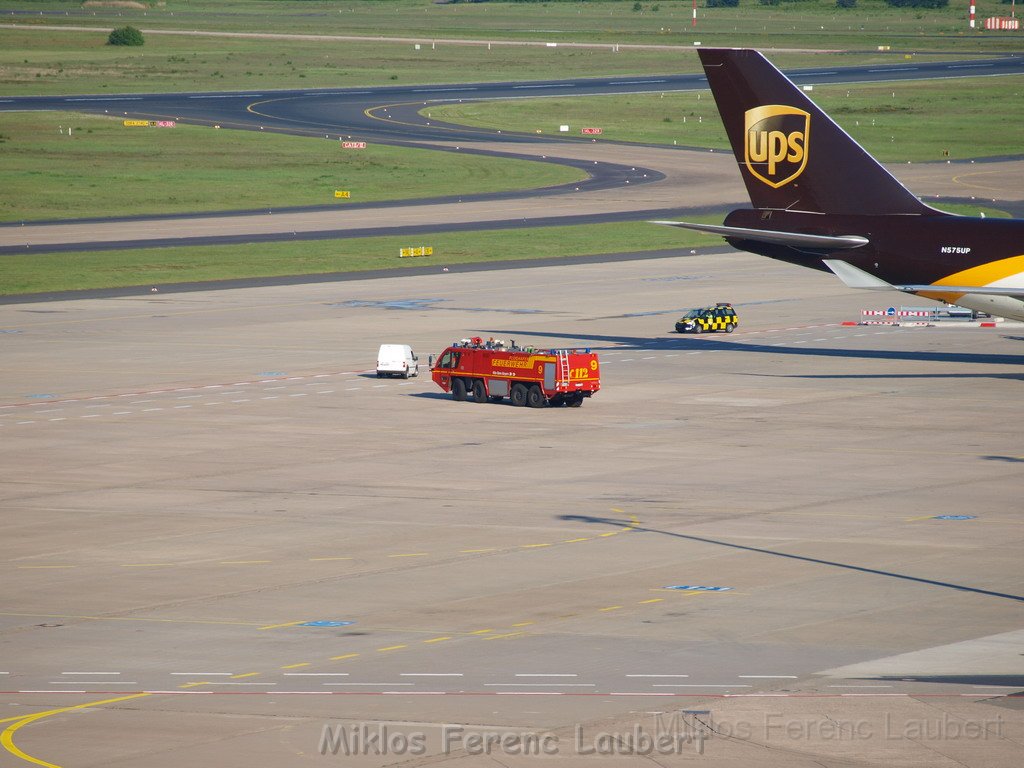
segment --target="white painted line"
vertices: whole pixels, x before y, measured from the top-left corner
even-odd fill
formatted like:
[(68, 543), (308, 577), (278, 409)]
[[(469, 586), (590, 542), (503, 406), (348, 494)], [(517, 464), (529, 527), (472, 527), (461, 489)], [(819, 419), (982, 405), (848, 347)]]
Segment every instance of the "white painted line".
[(263, 400), (279, 399), (279, 396), (275, 395), (273, 396), (264, 396), (260, 398)]
[(251, 400), (247, 398), (245, 399), (237, 399), (230, 401), (233, 403), (241, 403), (248, 402)]
[(284, 386), (277, 386), (275, 387), (267, 387), (263, 389), (266, 391), (277, 390), (287, 388)]
[(382, 687), (412, 686), (416, 684), (403, 682), (395, 683), (391, 682), (385, 683), (373, 683), (351, 682), (347, 682), (345, 683), (323, 683), (324, 686), (359, 686)]
[(21, 690), (17, 693), (44, 693), (49, 694), (58, 693), (62, 693), (83, 694), (88, 692), (84, 689), (82, 690)]
[(164, 409), (159, 407), (153, 407), (155, 408), (151, 408), (143, 409), (143, 412), (148, 412), (161, 411)]
[(230, 676), (234, 674), (233, 672), (171, 672), (170, 675), (185, 676), (199, 676), (203, 677), (212, 676)]
[(95, 418), (100, 417), (103, 415), (101, 414), (89, 414), (87, 415), (83, 415), (79, 417), (81, 418)]
[(436, 677), (462, 677), (464, 673), (400, 673), (400, 676)]
[(596, 687), (596, 684), (564, 683), (488, 683), (484, 685), (490, 687), (506, 687), (510, 686), (529, 687)]
[(169, 691), (153, 690), (145, 690), (141, 693), (152, 694), (186, 695), (192, 695), (203, 694), (207, 695), (215, 693), (212, 691), (206, 691), (192, 690), (188, 691), (174, 690)]
[(192, 405), (190, 404), (184, 404), (182, 405), (174, 406), (174, 409), (187, 409), (192, 407)]
[(526, 89), (549, 88), (556, 88), (573, 87), (576, 85), (572, 83), (567, 83), (565, 84), (553, 84), (523, 85), (513, 86), (513, 89)]
[(432, 88), (414, 89), (413, 92), (442, 92), (465, 91), (473, 91), (479, 89), (476, 87), (454, 87), (452, 88)]
[(626, 677), (631, 678), (688, 678), (689, 674), (627, 674)]
[(516, 673), (515, 677), (550, 678), (578, 677), (580, 675), (573, 673)]
[(262, 94), (224, 94), (222, 95), (195, 95), (186, 97), (189, 99), (218, 99), (241, 98), (250, 98), (262, 96)]
[(608, 695), (617, 696), (673, 696), (674, 694), (666, 692), (613, 692)]
[(308, 393), (295, 393), (288, 395), (291, 397), (299, 397), (308, 396)]
[(840, 697), (873, 697), (871, 696), (880, 697), (906, 697), (910, 694), (902, 693), (841, 693)]
[(119, 412), (113, 412), (112, 416), (113, 415), (129, 415), (133, 413), (132, 411), (121, 411)]
[(62, 675), (76, 676), (99, 675), (120, 675), (122, 672), (61, 672)]
[(66, 420), (66, 418), (64, 417), (60, 417), (56, 418), (51, 418), (48, 420), (52, 422)]
[(667, 80), (659, 79), (657, 80), (644, 80), (622, 81), (610, 82), (609, 85), (616, 85), (614, 86), (623, 85), (646, 84), (650, 84), (663, 83)]
[(797, 675), (738, 675), (738, 678), (745, 679), (797, 679)]
[(70, 102), (91, 102), (98, 101), (102, 102), (111, 101), (129, 101), (142, 100), (142, 97), (106, 97), (94, 98), (96, 97), (88, 98), (78, 97), (76, 98), (67, 98), (63, 101)]
[(50, 685), (63, 685), (70, 684), (81, 685), (85, 684), (100, 685), (137, 685), (137, 681), (50, 681)]
[(564, 695), (564, 692), (550, 691), (500, 691), (495, 693), (498, 695), (524, 695), (528, 696), (555, 695)]
[(206, 685), (236, 686), (275, 686), (278, 684), (274, 682), (207, 682)]
[(387, 691), (382, 691), (382, 695), (446, 695), (446, 692), (442, 691)]
[(706, 687), (721, 688), (752, 687), (751, 685), (745, 684), (662, 684), (654, 683), (652, 687)]
[(318, 677), (325, 676), (349, 676), (350, 673), (307, 673), (309, 672), (301, 673), (287, 672), (282, 674), (286, 676), (314, 676)]

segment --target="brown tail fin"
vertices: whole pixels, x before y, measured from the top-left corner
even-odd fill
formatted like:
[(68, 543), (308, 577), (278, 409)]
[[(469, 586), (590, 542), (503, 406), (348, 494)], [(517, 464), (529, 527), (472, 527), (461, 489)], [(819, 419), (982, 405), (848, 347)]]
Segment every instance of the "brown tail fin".
[(699, 54), (752, 202), (757, 209), (780, 209), (830, 214), (919, 214), (931, 211), (822, 111), (804, 93), (756, 50), (700, 49)]

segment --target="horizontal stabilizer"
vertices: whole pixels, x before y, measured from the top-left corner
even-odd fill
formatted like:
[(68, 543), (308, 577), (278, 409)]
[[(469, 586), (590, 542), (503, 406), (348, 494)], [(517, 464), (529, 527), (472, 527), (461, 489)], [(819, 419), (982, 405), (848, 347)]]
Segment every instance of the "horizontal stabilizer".
[(649, 223), (678, 227), (720, 235), (724, 237), (800, 247), (833, 250), (856, 248), (869, 244), (869, 239), (858, 235), (842, 235), (838, 236), (810, 234), (714, 225), (699, 224), (671, 221), (650, 221)]
[(1024, 288), (991, 286), (964, 286), (937, 284), (915, 284), (893, 285), (842, 260), (824, 259), (823, 263), (850, 288), (874, 290), (893, 290), (911, 293), (955, 294), (967, 294), (1014, 297), (1024, 297)]
[(900, 288), (862, 270), (843, 260), (824, 259), (823, 263), (849, 287), (853, 288), (873, 290), (901, 290)]

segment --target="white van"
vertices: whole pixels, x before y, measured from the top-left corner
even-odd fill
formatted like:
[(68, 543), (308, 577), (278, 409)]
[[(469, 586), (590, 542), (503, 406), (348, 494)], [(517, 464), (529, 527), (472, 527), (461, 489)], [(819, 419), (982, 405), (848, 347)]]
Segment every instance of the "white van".
[(385, 376), (400, 376), (407, 379), (411, 376), (418, 376), (418, 358), (409, 345), (393, 344), (382, 344), (379, 349), (377, 359), (377, 377), (381, 378)]

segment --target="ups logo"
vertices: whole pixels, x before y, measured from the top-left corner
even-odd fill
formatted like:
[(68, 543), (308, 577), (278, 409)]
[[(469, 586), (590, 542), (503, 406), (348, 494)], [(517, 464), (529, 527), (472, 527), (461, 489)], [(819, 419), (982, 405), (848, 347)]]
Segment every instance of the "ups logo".
[(764, 105), (745, 111), (745, 163), (750, 173), (772, 188), (778, 188), (794, 180), (804, 171), (807, 161), (807, 149), (810, 121), (810, 114), (794, 107), (779, 105)]

